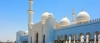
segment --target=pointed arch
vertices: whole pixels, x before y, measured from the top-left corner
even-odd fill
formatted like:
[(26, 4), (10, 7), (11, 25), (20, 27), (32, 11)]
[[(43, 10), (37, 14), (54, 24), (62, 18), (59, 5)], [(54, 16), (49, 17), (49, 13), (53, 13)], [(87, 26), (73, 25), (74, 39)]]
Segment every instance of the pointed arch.
[(64, 39), (63, 35), (61, 35), (61, 39), (59, 40), (63, 40)]
[(84, 42), (84, 34), (82, 33), (80, 33), (80, 42), (84, 43), (82, 42)]
[(64, 36), (62, 34), (60, 37), (61, 42), (60, 40), (60, 43), (61, 43), (65, 42), (62, 40), (64, 40)]
[(65, 35), (65, 40), (69, 39), (67, 37), (69, 36)]
[(69, 39), (73, 40), (72, 39), (72, 34), (70, 34), (69, 37)]
[(72, 34), (70, 34), (69, 37), (69, 43), (73, 42), (72, 41)]
[(98, 43), (98, 38), (99, 32), (97, 30), (94, 34), (94, 42), (97, 43)]
[(72, 34), (68, 35), (72, 38)]
[(100, 34), (99, 32), (98, 39), (98, 43), (100, 42)]
[(74, 34), (74, 42), (77, 43), (78, 41), (78, 34)]
[(89, 42), (90, 43), (91, 38), (91, 34), (92, 33), (88, 32), (86, 34), (86, 42)]
[(57, 39), (58, 40), (60, 40), (60, 36), (58, 34)]
[(38, 37), (39, 35), (37, 31), (36, 36), (36, 43), (38, 43)]
[(98, 39), (99, 32), (97, 31), (93, 34), (96, 35), (96, 39)]

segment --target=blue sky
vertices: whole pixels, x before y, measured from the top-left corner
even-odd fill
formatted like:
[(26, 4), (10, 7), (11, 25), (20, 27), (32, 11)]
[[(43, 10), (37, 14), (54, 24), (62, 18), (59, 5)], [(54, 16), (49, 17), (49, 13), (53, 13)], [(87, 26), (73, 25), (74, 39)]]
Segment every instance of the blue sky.
[[(36, 23), (40, 21), (41, 17), (42, 14), (47, 10), (49, 11), (47, 12), (52, 12), (54, 16), (55, 19), (56, 17), (57, 22), (61, 22), (60, 21), (64, 16), (65, 14), (70, 21), (72, 20), (72, 15), (71, 17), (72, 13), (72, 9), (74, 5), (75, 11), (76, 16), (78, 13), (82, 11), (82, 7), (86, 12), (88, 12), (91, 18), (91, 19), (95, 19), (100, 17), (100, 0), (34, 0), (33, 9), (35, 12), (33, 16), (33, 22)], [(0, 39), (1, 41), (5, 41), (9, 40), (11, 41), (15, 41), (16, 37), (16, 32), (20, 30), (26, 31), (27, 29), (28, 31), (28, 12), (27, 12), (29, 8), (29, 4), (28, 0), (0, 0)]]

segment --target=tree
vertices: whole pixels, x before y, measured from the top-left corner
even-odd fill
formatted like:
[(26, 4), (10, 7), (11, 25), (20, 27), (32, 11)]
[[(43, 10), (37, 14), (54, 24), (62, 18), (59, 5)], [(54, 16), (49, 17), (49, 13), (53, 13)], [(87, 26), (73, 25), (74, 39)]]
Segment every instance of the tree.
[(16, 43), (16, 42), (17, 41), (13, 42)]

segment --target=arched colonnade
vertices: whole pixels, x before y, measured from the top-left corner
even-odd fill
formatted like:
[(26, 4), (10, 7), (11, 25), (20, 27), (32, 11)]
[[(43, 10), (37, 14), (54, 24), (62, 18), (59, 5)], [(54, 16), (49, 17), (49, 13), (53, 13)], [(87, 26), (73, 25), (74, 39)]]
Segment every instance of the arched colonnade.
[[(74, 37), (72, 37), (72, 34), (66, 35), (68, 34), (63, 35), (59, 35), (57, 36), (57, 40), (54, 40), (54, 43), (99, 43), (100, 41), (100, 32), (97, 31), (93, 33), (88, 32), (86, 34), (82, 33), (78, 34), (74, 34)], [(92, 33), (94, 36), (92, 39)]]

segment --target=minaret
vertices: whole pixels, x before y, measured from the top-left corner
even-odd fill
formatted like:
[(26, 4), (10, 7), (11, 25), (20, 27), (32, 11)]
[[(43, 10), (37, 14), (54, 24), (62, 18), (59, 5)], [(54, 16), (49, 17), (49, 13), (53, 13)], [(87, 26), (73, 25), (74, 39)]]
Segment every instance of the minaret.
[(28, 12), (29, 16), (28, 26), (31, 26), (33, 23), (33, 18), (34, 10), (33, 12), (32, 7), (33, 1), (31, 0), (29, 0), (29, 8)]
[(28, 43), (32, 43), (31, 39), (32, 41), (32, 31), (31, 31), (33, 24), (33, 18), (34, 10), (33, 12), (32, 7), (33, 1), (31, 0), (29, 0), (29, 8), (28, 12), (29, 16), (28, 21), (29, 19), (28, 24), (28, 32), (29, 30), (28, 35), (29, 39), (28, 37)]
[(75, 24), (75, 11), (73, 7), (72, 12), (72, 24)]

